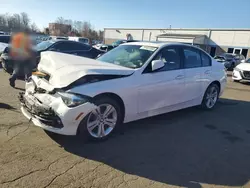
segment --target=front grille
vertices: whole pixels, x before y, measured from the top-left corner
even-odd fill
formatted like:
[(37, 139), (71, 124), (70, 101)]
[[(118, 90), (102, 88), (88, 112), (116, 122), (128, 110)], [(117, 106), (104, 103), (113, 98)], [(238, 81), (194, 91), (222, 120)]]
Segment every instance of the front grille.
[(250, 79), (250, 71), (243, 71), (243, 75), (245, 79)]

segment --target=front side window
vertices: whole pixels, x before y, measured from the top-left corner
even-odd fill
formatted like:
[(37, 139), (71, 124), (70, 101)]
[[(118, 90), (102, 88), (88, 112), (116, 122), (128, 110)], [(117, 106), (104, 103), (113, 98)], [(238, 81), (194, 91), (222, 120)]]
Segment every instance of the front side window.
[(121, 45), (117, 47), (99, 57), (97, 60), (122, 66), (130, 68), (134, 68), (134, 69), (142, 67), (145, 63), (157, 49), (156, 47), (140, 45)]
[(180, 69), (181, 66), (181, 62), (179, 52), (177, 48), (173, 47), (169, 47), (162, 49), (156, 56), (153, 60), (162, 60), (165, 64), (165, 66), (161, 69), (157, 71), (162, 71), (175, 70)]
[(199, 51), (197, 49), (189, 47), (185, 47), (183, 50), (184, 54), (184, 67), (187, 68), (194, 68), (201, 67), (202, 65), (201, 57)]

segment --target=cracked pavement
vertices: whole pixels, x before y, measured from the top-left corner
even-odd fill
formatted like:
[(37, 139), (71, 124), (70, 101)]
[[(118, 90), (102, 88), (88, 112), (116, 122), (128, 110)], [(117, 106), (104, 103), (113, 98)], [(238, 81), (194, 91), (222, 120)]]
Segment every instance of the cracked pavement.
[(123, 126), (123, 132), (117, 134), (108, 140), (101, 143), (92, 142), (87, 143), (70, 136), (62, 136), (46, 132), (30, 123), (20, 112), (20, 107), (17, 96), (24, 86), (23, 81), (17, 81), (18, 90), (8, 86), (8, 74), (0, 72), (0, 164), (0, 187), (22, 187), (26, 188), (43, 187), (55, 187), (111, 188), (123, 188), (127, 187), (140, 188), (153, 187), (157, 188), (166, 187), (188, 187), (192, 188), (205, 187), (250, 187), (250, 139), (249, 111), (250, 107), (250, 84), (233, 83), (230, 78), (225, 92), (214, 110), (206, 112), (196, 108), (191, 108), (130, 123)]

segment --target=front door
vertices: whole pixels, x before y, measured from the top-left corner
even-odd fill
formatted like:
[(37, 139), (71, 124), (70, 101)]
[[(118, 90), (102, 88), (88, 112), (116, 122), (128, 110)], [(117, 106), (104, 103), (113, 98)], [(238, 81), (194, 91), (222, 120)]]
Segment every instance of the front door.
[(179, 52), (179, 48), (170, 46), (165, 48), (164, 48), (158, 53), (156, 55), (153, 60), (160, 60), (164, 61), (165, 65), (164, 67), (156, 71), (152, 71), (151, 66), (151, 62), (141, 75), (142, 82), (139, 88), (138, 95), (139, 95), (138, 100), (138, 113), (148, 112), (166, 107), (167, 106), (171, 106), (183, 102), (184, 82), (184, 71), (181, 67), (181, 60)]

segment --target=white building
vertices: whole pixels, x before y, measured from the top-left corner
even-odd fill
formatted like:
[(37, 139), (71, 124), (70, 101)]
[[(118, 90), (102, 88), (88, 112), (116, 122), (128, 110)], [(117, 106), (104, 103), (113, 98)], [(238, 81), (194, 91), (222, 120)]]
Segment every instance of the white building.
[(127, 36), (131, 37), (135, 40), (148, 41), (159, 41), (180, 42), (192, 44), (197, 45), (204, 49), (213, 56), (225, 52), (242, 54), (246, 57), (250, 57), (250, 29), (178, 29), (174, 28), (170, 29), (137, 29), (115, 28), (104, 28), (104, 43), (109, 44), (117, 40), (123, 39), (127, 39)]

